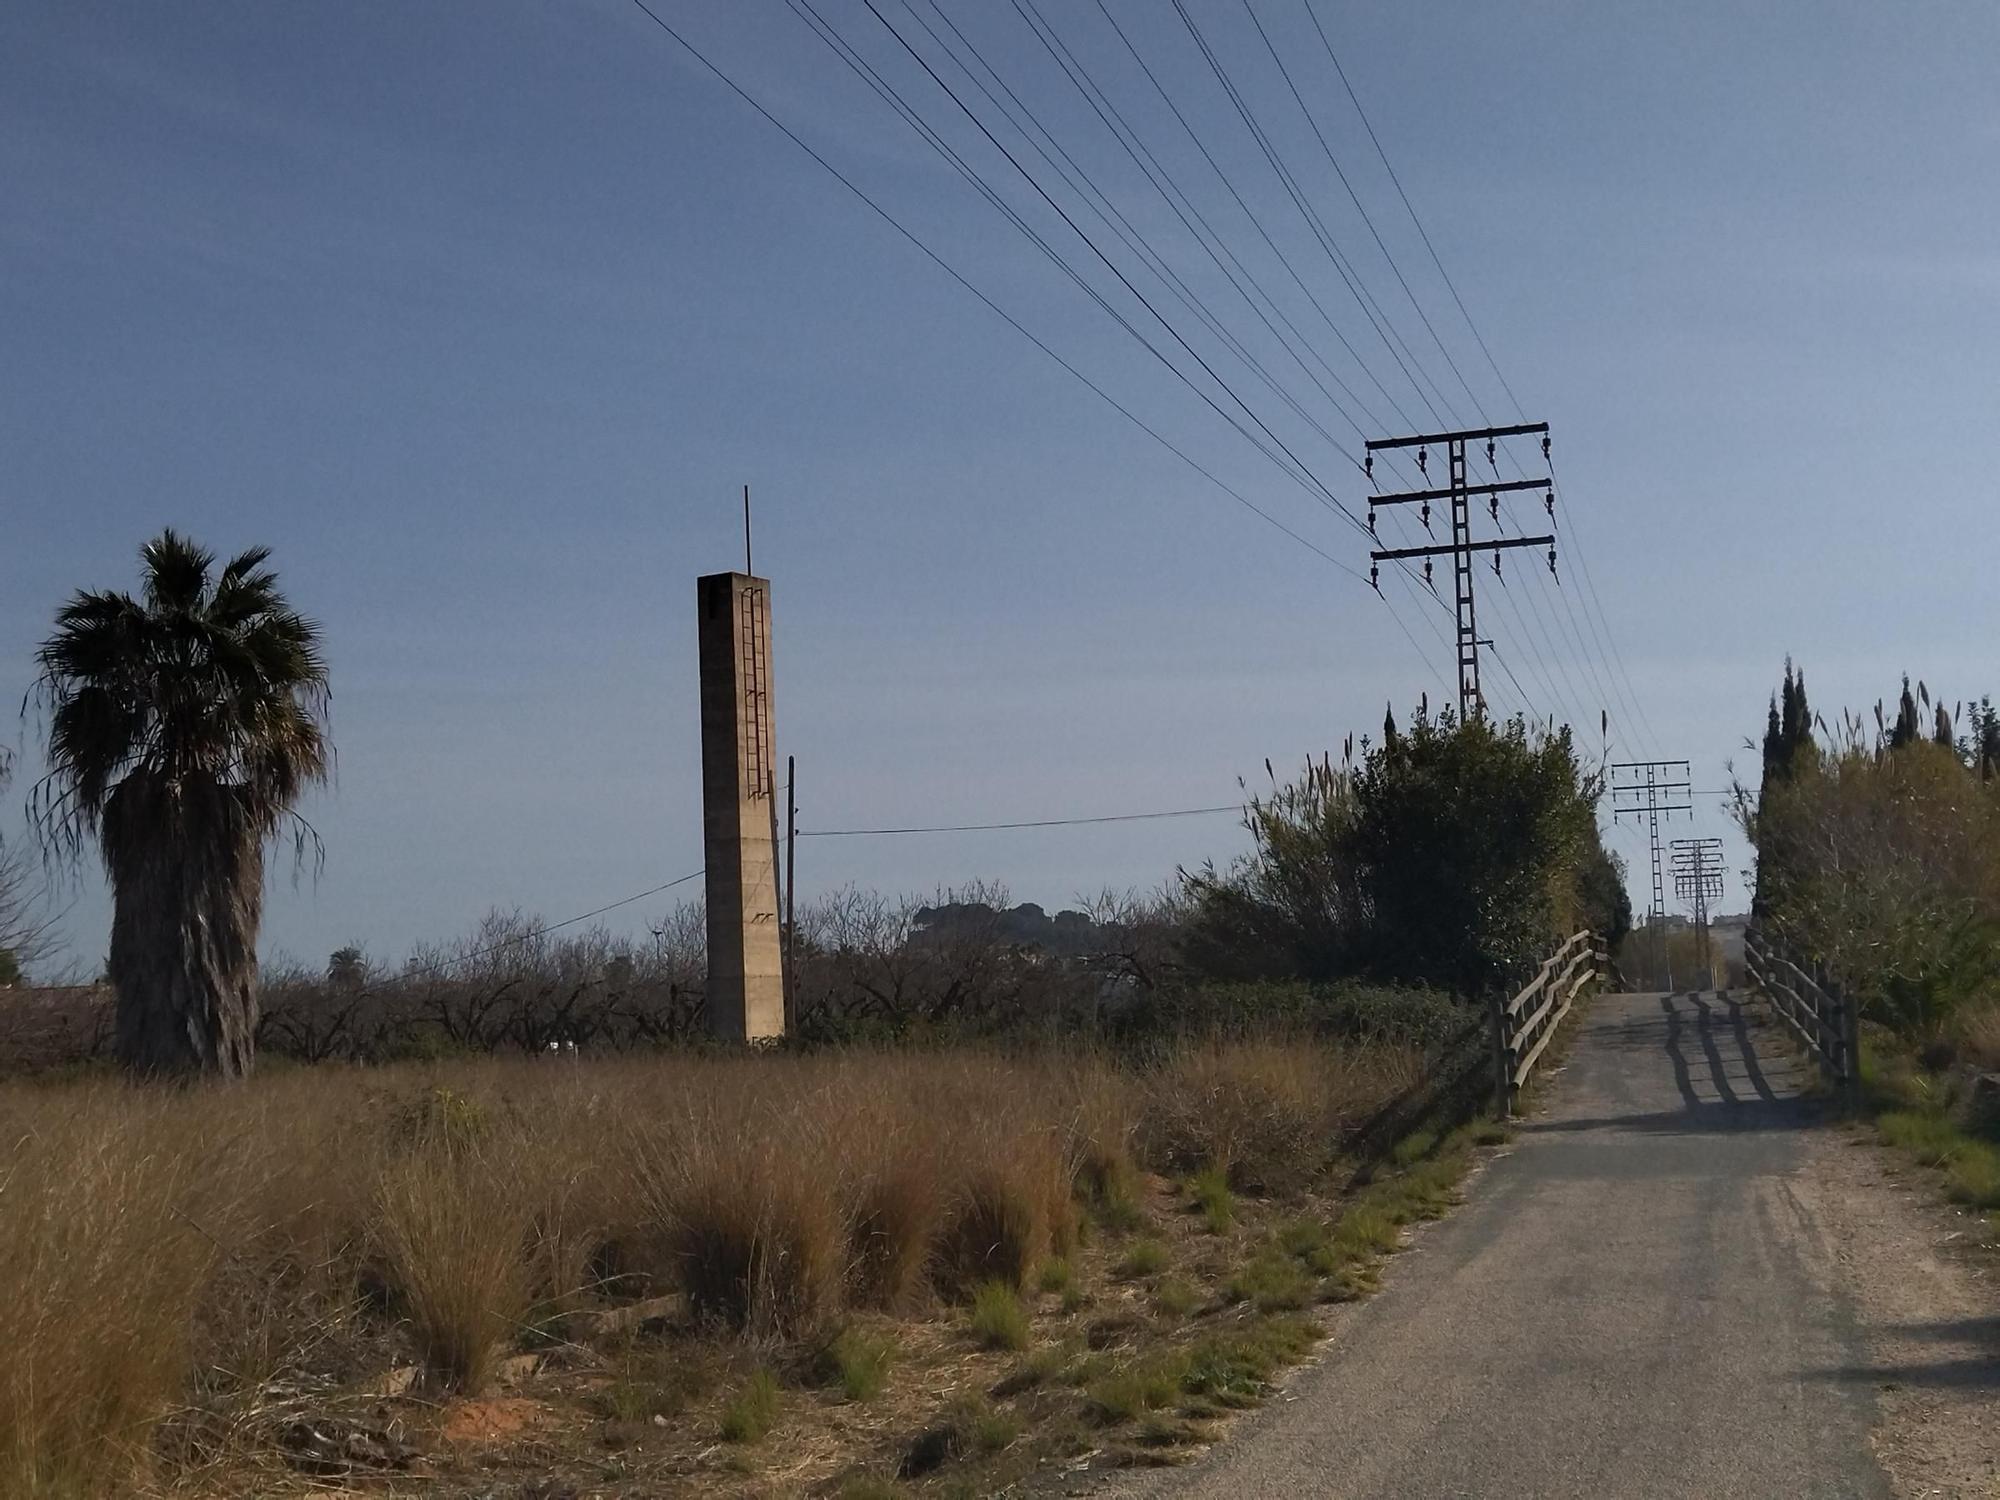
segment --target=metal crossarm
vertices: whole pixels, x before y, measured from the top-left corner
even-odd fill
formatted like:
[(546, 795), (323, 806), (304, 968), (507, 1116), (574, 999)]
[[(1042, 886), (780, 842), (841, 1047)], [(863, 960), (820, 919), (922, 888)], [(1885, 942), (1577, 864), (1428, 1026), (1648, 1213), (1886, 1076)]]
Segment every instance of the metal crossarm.
[(1547, 422), (1540, 422), (1447, 433), (1437, 433), (1366, 441), (1366, 450), (1371, 452), (1418, 446), (1435, 446), (1450, 442), (1479, 441), (1522, 435), (1545, 434), (1549, 430)]

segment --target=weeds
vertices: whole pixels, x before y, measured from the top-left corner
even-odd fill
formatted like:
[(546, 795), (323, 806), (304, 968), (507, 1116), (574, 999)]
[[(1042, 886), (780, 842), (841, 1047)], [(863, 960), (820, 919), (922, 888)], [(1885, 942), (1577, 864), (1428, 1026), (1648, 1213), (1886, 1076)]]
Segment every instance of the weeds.
[(1162, 1312), (1174, 1318), (1184, 1318), (1202, 1303), (1201, 1290), (1184, 1277), (1170, 1276), (1163, 1279), (1154, 1290), (1153, 1303)]
[(1907, 1109), (1887, 1112), (1878, 1118), (1877, 1125), (1884, 1139), (1890, 1144), (1906, 1152), (1927, 1166), (1942, 1167), (1950, 1163), (1969, 1143), (1942, 1111), (1927, 1109)]
[(1391, 1152), (1391, 1162), (1398, 1167), (1407, 1167), (1429, 1155), (1436, 1149), (1439, 1141), (1438, 1132), (1426, 1129), (1414, 1133), (1397, 1142)]
[(1962, 1151), (1947, 1169), (1947, 1191), (1954, 1201), (1982, 1210), (2000, 1209), (2000, 1150), (1985, 1142), (1967, 1141)]
[(1142, 1279), (1162, 1273), (1170, 1263), (1170, 1252), (1163, 1240), (1148, 1238), (1133, 1242), (1115, 1267), (1115, 1275), (1126, 1280)]
[(1202, 1169), (1188, 1179), (1187, 1189), (1209, 1232), (1216, 1235), (1226, 1234), (1235, 1222), (1235, 1203), (1227, 1172), (1220, 1167), (1211, 1165)]
[(1312, 1279), (1294, 1258), (1285, 1254), (1274, 1244), (1261, 1250), (1232, 1277), (1228, 1290), (1231, 1300), (1250, 1302), (1260, 1314), (1301, 1309), (1313, 1302), (1315, 1287)]
[(872, 1336), (852, 1327), (841, 1331), (823, 1350), (817, 1364), (821, 1379), (838, 1386), (849, 1401), (868, 1401), (880, 1394), (886, 1386), (896, 1350), (895, 1342), (889, 1338)]
[(777, 1380), (768, 1370), (758, 1369), (725, 1404), (720, 1420), (719, 1434), (724, 1442), (748, 1444), (761, 1441), (776, 1423), (781, 1405), (781, 1392)]
[(1011, 1285), (1001, 1281), (990, 1281), (980, 1286), (975, 1294), (969, 1318), (970, 1329), (986, 1348), (1022, 1350), (1030, 1343), (1030, 1327), (1028, 1314), (1018, 1294)]

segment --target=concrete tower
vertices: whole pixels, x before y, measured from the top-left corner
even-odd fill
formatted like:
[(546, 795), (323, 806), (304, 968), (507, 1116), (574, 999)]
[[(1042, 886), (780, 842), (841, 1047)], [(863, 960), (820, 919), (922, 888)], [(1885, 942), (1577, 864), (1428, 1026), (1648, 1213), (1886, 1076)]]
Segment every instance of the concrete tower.
[(776, 857), (775, 763), (771, 695), (771, 613), (769, 580), (730, 571), (698, 578), (700, 707), (702, 742), (708, 975), (705, 1010), (710, 1031), (728, 1041), (754, 1041), (783, 1035), (785, 1018)]

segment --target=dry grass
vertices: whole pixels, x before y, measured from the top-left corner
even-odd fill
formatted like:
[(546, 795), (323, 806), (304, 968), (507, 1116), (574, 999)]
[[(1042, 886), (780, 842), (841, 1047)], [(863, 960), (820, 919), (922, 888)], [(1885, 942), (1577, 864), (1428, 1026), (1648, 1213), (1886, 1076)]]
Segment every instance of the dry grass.
[(1986, 1071), (2000, 1072), (2000, 1000), (1990, 1000), (1967, 1006), (1955, 1019), (1955, 1025), (1964, 1055), (1974, 1066)]
[(9, 1119), (9, 1158), (0, 1175), (0, 1346), (0, 1491), (29, 1499), (120, 1493), (143, 1470), (152, 1432), (187, 1387), (198, 1292), (215, 1252), (181, 1209), (199, 1165), (200, 1142), (169, 1105), (110, 1088), (90, 1088), (54, 1103), (27, 1126)]
[(1409, 1049), (1358, 1045), (1334, 1051), (1297, 1038), (1257, 1040), (1216, 1040), (1191, 1044), (1173, 1055), (1147, 1079), (1141, 1143), (1146, 1156), (1175, 1172), (1219, 1171), (1234, 1188), (1262, 1192), (1294, 1191), (1318, 1174), (1343, 1131), (1417, 1082), (1421, 1065)]
[[(1037, 1269), (1078, 1253), (1079, 1205), (1146, 1201), (1149, 1172), (1180, 1173), (1223, 1162), (1243, 1191), (1290, 1190), (1336, 1152), (1347, 1129), (1420, 1074), (1414, 1054), (1289, 1042), (1195, 1044), (1149, 1067), (972, 1052), (621, 1060), (575, 1065), (491, 1059), (389, 1069), (278, 1070), (235, 1089), (147, 1093), (108, 1084), (0, 1087), (0, 1285), (0, 1493), (32, 1500), (149, 1493), (271, 1437), (272, 1417), (301, 1370), (353, 1390), (414, 1359), (441, 1385), (468, 1394), (489, 1385), (498, 1356), (552, 1338), (582, 1311), (677, 1291), (694, 1317), (750, 1354), (792, 1343), (823, 1348), (858, 1308), (919, 1315), (983, 1289), (990, 1306), (1033, 1284)], [(879, 1388), (882, 1366), (841, 1380), (859, 1399)], [(660, 1402), (617, 1400), (601, 1401), (657, 1416)], [(966, 1328), (963, 1312), (931, 1326)]]
[(397, 1299), (414, 1328), (425, 1365), (439, 1383), (453, 1390), (475, 1392), (485, 1388), (502, 1353), (524, 1324), (531, 1298), (531, 1267), (526, 1253), (531, 1220), (502, 1153), (486, 1146), (451, 1148), (426, 1143), (386, 1166), (379, 1191), (379, 1229)]

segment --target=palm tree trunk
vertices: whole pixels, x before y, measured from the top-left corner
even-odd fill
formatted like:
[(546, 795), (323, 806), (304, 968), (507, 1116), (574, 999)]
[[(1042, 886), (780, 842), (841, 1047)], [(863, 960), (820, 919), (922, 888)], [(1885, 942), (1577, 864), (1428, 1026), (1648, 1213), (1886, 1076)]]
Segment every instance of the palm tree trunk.
[(180, 825), (193, 836), (161, 839), (155, 822), (151, 838), (105, 841), (119, 856), (111, 861), (115, 903), (108, 968), (116, 993), (115, 1034), (118, 1059), (135, 1075), (243, 1078), (252, 1069), (257, 1018), (256, 940), (261, 918), (262, 843), (234, 818), (213, 816)]

